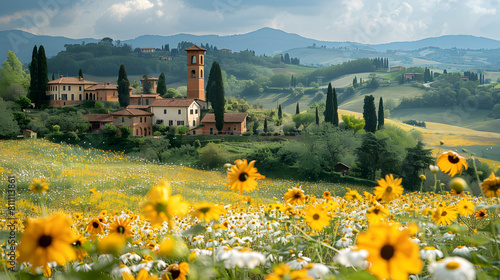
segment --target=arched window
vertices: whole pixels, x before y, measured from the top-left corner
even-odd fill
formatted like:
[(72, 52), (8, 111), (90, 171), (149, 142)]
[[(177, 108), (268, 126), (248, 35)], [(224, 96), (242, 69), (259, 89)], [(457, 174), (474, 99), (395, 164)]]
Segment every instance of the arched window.
[(191, 78), (196, 78), (195, 70), (192, 70), (191, 73)]
[(203, 64), (203, 55), (201, 55), (200, 58), (200, 64)]
[(200, 70), (200, 78), (203, 78), (203, 70)]
[(191, 64), (196, 64), (196, 56), (191, 56)]

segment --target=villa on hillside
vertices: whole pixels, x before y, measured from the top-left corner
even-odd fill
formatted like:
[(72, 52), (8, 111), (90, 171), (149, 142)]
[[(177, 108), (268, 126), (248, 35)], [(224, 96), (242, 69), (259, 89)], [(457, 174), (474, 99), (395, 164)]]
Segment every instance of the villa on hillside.
[(130, 95), (130, 101), (129, 106), (132, 105), (144, 105), (148, 106), (154, 102), (155, 100), (162, 99), (162, 97), (158, 94), (132, 94), (134, 95)]
[(117, 112), (111, 113), (111, 115), (113, 118), (113, 124), (118, 127), (124, 126), (125, 125), (131, 127), (133, 131), (131, 136), (150, 136), (153, 134), (152, 127), (152, 118), (153, 114), (142, 110), (134, 109), (124, 109)]
[[(247, 131), (246, 119), (249, 113), (224, 113), (224, 123), (223, 128), (221, 132), (225, 134), (235, 135), (239, 135)], [(209, 113), (204, 116), (201, 122), (202, 126), (192, 130), (191, 131), (194, 136), (199, 134), (206, 135), (211, 135), (219, 133), (215, 125), (215, 117), (213, 113)]]
[(149, 107), (150, 112), (154, 114), (153, 123), (158, 125), (162, 124), (168, 126), (179, 126), (186, 125), (190, 127), (190, 128), (198, 126), (200, 123), (200, 115), (201, 113), (200, 106), (195, 99), (186, 99), (160, 99), (153, 102)]

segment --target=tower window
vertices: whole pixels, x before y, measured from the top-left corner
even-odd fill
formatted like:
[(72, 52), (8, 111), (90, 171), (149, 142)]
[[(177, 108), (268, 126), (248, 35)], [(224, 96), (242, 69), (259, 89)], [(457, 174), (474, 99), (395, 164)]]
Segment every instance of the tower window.
[(204, 65), (203, 64), (203, 55), (201, 55), (200, 58), (200, 64)]
[(191, 73), (191, 78), (196, 78), (195, 70), (192, 70)]
[(196, 56), (191, 56), (191, 64), (196, 64)]
[(200, 70), (200, 78), (203, 78), (203, 70)]

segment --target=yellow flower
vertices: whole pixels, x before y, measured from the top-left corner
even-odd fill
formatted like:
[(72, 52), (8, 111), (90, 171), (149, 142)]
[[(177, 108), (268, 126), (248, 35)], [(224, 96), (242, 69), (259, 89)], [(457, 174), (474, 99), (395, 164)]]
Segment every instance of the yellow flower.
[(145, 269), (141, 269), (138, 274), (136, 278), (132, 275), (126, 272), (123, 272), (122, 274), (123, 280), (157, 280), (158, 278), (156, 275), (150, 276), (148, 271)]
[(487, 211), (487, 210), (483, 208), (478, 210), (477, 210), (475, 214), (475, 217), (478, 219), (483, 219), (488, 216)]
[(279, 280), (284, 279), (284, 277), (290, 273), (290, 267), (287, 265), (282, 263), (272, 269), (274, 270), (274, 272), (268, 275), (266, 275), (266, 279), (269, 280)]
[(241, 195), (244, 192), (251, 192), (255, 190), (258, 184), (255, 180), (264, 178), (266, 177), (258, 173), (257, 168), (254, 167), (255, 161), (248, 163), (246, 159), (242, 160), (235, 160), (235, 165), (231, 165), (231, 169), (228, 172), (228, 178), (230, 182), (225, 184), (233, 191), (239, 191)]
[(206, 223), (208, 223), (212, 220), (217, 220), (219, 219), (221, 215), (223, 215), (225, 211), (223, 205), (216, 205), (212, 203), (206, 202), (202, 202), (194, 205), (194, 210), (192, 214), (192, 215), (196, 217), (200, 220), (205, 220)]
[(37, 179), (38, 178), (33, 178), (33, 182), (29, 187), (34, 193), (41, 194), (45, 192), (49, 189), (49, 184), (47, 183), (45, 178), (41, 178)]
[(331, 193), (329, 191), (325, 191), (323, 194), (323, 198), (328, 200), (332, 199)]
[(489, 197), (500, 197), (500, 178), (494, 176), (496, 175), (492, 172), (490, 176), (481, 183), (481, 186), (483, 190), (484, 195), (488, 196)]
[(179, 195), (170, 196), (171, 192), (170, 184), (163, 179), (160, 183), (153, 187), (148, 194), (149, 198), (142, 206), (142, 211), (146, 218), (150, 219), (151, 223), (156, 227), (160, 225), (164, 222), (168, 222), (171, 228), (175, 227), (173, 220), (176, 216), (181, 217), (185, 216), (189, 210), (189, 203), (182, 200), (182, 196), (178, 194)]
[(392, 225), (382, 224), (371, 226), (366, 233), (361, 233), (357, 238), (357, 248), (360, 250), (366, 250), (369, 254), (366, 260), (372, 264), (367, 270), (380, 279), (394, 279), (392, 280), (408, 279), (409, 274), (417, 274), (421, 272), (423, 263), (419, 256), (419, 246), (410, 240), (410, 232), (408, 229), (400, 230), (400, 226), (395, 224)]
[(376, 187), (374, 193), (377, 198), (380, 198), (387, 203), (391, 201), (395, 198), (399, 196), (403, 193), (403, 188), (401, 185), (402, 179), (400, 178), (394, 179), (393, 174), (388, 174), (390, 175), (386, 175), (385, 179), (381, 179), (376, 181), (380, 184)]
[(366, 214), (368, 221), (371, 225), (374, 225), (380, 223), (384, 218), (390, 214), (389, 210), (383, 207), (382, 205), (378, 204), (368, 209)]
[(91, 235), (102, 234), (104, 231), (104, 227), (99, 218), (93, 218), (89, 223), (87, 226), (86, 231), (88, 233), (93, 234)]
[(437, 164), (441, 171), (447, 173), (452, 177), (456, 174), (458, 173), (462, 174), (462, 168), (468, 169), (468, 165), (465, 159), (458, 154), (452, 151), (448, 151), (443, 153), (438, 157)]
[(166, 236), (165, 236), (160, 244), (159, 250), (159, 254), (163, 257), (172, 258), (179, 258), (186, 255), (188, 251), (186, 251), (187, 248), (184, 243), (173, 236), (169, 235), (168, 235)]
[(349, 201), (356, 200), (361, 200), (362, 198), (360, 194), (355, 190), (351, 190), (350, 188), (345, 188), (349, 191), (345, 194), (345, 196), (344, 198)]
[(426, 180), (426, 176), (424, 174), (420, 174), (422, 175), (419, 175), (419, 178), (422, 180)]
[(87, 240), (83, 235), (75, 234), (74, 240), (72, 244), (71, 244), (73, 247), (76, 253), (76, 258), (80, 260), (83, 260), (87, 255), (87, 251), (82, 247), (85, 243)]
[(456, 209), (458, 213), (462, 216), (467, 216), (475, 213), (474, 204), (466, 199), (467, 198), (464, 198), (457, 204)]
[(97, 192), (96, 187), (93, 188), (88, 191), (93, 194), (96, 194)]
[(71, 244), (74, 236), (71, 228), (72, 222), (62, 214), (58, 214), (53, 216), (34, 220), (28, 220), (18, 248), (20, 255), (18, 259), (19, 262), (30, 262), (34, 267), (38, 267), (54, 261), (63, 266), (67, 262), (76, 259), (76, 254)]
[(314, 206), (310, 205), (305, 209), (305, 217), (304, 217), (309, 226), (313, 229), (319, 231), (323, 230), (324, 227), (329, 225), (330, 218), (329, 217), (323, 206), (324, 205), (318, 205)]
[(126, 243), (126, 239), (121, 236), (117, 235), (108, 235), (99, 240), (99, 241), (97, 245), (97, 248), (100, 253), (107, 254), (116, 254), (120, 252), (124, 247)]
[(129, 222), (131, 222), (129, 218), (121, 217), (123, 218), (117, 217), (114, 222), (109, 225), (109, 234), (116, 234), (121, 236), (125, 238), (129, 238), (133, 237), (132, 227)]
[[(170, 273), (173, 280), (186, 280), (186, 277), (190, 272), (188, 263), (184, 262), (183, 262), (179, 264), (172, 264), (168, 267), (166, 271)], [(161, 279), (164, 280), (168, 280), (169, 278), (167, 274), (162, 274)]]
[(306, 197), (304, 194), (303, 190), (300, 188), (291, 188), (293, 189), (288, 189), (288, 190), (283, 197), (286, 202), (293, 205), (302, 205), (305, 203)]
[(438, 206), (436, 210), (433, 213), (430, 219), (438, 224), (445, 225), (451, 224), (451, 222), (457, 219), (457, 211), (455, 211), (455, 207), (453, 206), (446, 206), (442, 205), (444, 206)]

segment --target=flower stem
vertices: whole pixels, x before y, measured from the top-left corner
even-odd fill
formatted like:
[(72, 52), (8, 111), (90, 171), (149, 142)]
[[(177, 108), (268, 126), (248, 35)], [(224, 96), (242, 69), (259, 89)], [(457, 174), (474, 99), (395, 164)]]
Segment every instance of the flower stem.
[(477, 169), (477, 166), (476, 165), (474, 156), (470, 157), (472, 158), (473, 165), (476, 176), (477, 182), (483, 198), (485, 197), (483, 190), (480, 184), (480, 181)]

